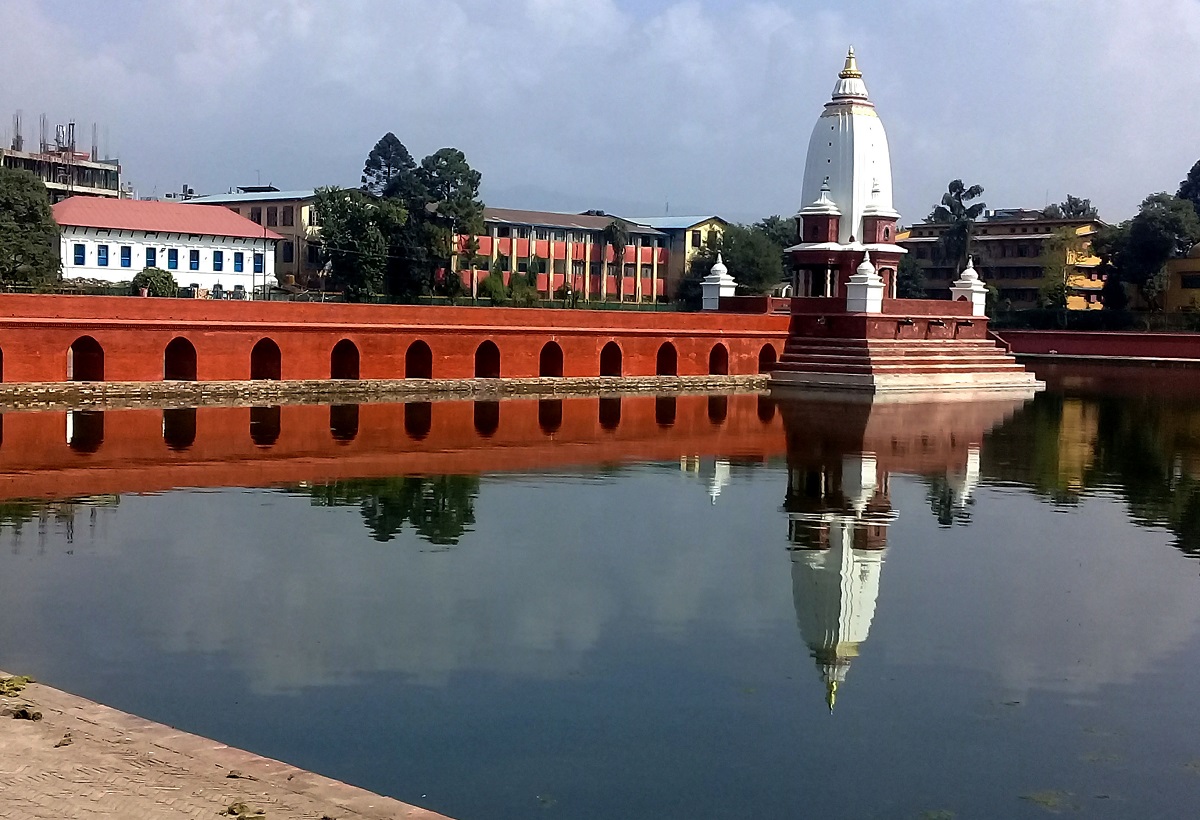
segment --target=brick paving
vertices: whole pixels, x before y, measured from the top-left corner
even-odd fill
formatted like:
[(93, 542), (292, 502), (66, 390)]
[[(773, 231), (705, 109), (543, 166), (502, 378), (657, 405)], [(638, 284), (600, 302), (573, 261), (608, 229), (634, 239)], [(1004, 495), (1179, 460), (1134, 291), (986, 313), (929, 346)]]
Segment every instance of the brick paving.
[[(0, 817), (24, 820), (65, 820), (69, 818), (174, 818), (261, 817), (267, 820), (361, 820), (448, 820), (444, 816), (204, 738), (157, 724), (34, 682), (15, 697), (0, 697)], [(42, 720), (16, 719), (4, 711), (28, 705), (42, 714)]]

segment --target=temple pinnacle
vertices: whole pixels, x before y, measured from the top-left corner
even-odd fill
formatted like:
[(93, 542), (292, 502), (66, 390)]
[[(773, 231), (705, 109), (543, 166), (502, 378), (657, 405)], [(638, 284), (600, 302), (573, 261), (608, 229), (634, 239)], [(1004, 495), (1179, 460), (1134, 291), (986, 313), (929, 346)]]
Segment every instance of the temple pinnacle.
[(850, 46), (848, 52), (844, 68), (838, 76), (843, 79), (857, 78), (861, 78), (862, 74), (857, 65), (853, 46)]

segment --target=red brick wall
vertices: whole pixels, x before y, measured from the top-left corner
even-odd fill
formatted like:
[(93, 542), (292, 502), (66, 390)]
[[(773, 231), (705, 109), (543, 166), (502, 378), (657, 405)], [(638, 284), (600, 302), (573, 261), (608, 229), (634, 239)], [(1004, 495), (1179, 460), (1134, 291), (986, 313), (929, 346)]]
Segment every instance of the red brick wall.
[(1200, 359), (1200, 334), (1190, 333), (1043, 331), (1037, 330), (1000, 330), (996, 333), (1010, 346), (1014, 354), (1056, 354), (1066, 356), (1085, 356)]
[(0, 294), (0, 346), (3, 382), (49, 382), (66, 380), (68, 347), (81, 336), (92, 336), (104, 350), (105, 381), (151, 381), (163, 379), (163, 350), (174, 337), (187, 338), (196, 348), (199, 381), (249, 379), (251, 349), (262, 338), (271, 338), (281, 349), (283, 379), (321, 379), (330, 377), (330, 353), (339, 340), (348, 339), (359, 348), (361, 379), (403, 378), (405, 353), (412, 341), (423, 340), (432, 348), (434, 378), (472, 378), (475, 349), (489, 338), (500, 347), (502, 377), (537, 377), (540, 351), (551, 340), (564, 350), (564, 376), (598, 376), (600, 351), (610, 340), (622, 347), (623, 375), (654, 375), (658, 348), (669, 341), (678, 351), (678, 375), (707, 375), (710, 352), (719, 343), (728, 349), (731, 375), (757, 373), (760, 350), (768, 344), (781, 354), (788, 330), (789, 316), (464, 307), (248, 302), (145, 298)]

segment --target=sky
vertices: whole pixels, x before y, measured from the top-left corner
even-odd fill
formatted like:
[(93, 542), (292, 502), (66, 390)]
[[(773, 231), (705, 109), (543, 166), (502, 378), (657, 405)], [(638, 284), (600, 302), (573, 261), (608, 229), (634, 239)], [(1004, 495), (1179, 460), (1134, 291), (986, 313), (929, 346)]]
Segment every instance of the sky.
[(5, 25), (0, 40), (0, 139), (11, 137), (13, 112), (23, 111), (26, 143), (36, 140), (39, 114), (56, 123), (74, 119), (84, 147), (98, 122), (101, 152), (120, 157), (124, 177), (143, 196), (159, 196), (187, 184), (200, 193), (221, 193), (241, 184), (271, 183), (284, 190), (358, 183), (364, 159), (380, 135), (392, 130), (418, 159), (446, 145), (460, 148), (483, 177), (483, 196), (488, 205), (551, 210), (602, 209), (627, 216), (714, 213), (739, 221), (797, 211), (809, 135), (852, 43), (890, 140), (896, 202), (905, 222), (922, 220), (954, 177), (984, 186), (988, 207), (1039, 207), (1072, 194), (1092, 199), (1108, 222), (1128, 218), (1148, 193), (1174, 190), (1200, 155), (1200, 0), (657, 0), (184, 0), (3, 0)]

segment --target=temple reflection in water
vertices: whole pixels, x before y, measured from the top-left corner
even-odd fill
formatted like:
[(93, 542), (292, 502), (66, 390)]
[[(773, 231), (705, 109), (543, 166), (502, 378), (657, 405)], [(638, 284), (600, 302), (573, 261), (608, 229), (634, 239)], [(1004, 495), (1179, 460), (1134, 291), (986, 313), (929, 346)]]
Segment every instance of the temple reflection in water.
[(853, 659), (859, 656), (875, 616), (890, 525), (898, 518), (890, 499), (890, 477), (897, 473), (945, 476), (952, 507), (965, 509), (980, 478), (980, 447), (984, 435), (1023, 405), (1023, 398), (964, 404), (883, 404), (824, 401), (780, 402), (788, 449), (788, 478), (784, 510), (787, 514), (794, 605), (799, 628), (819, 671), (831, 712)]

